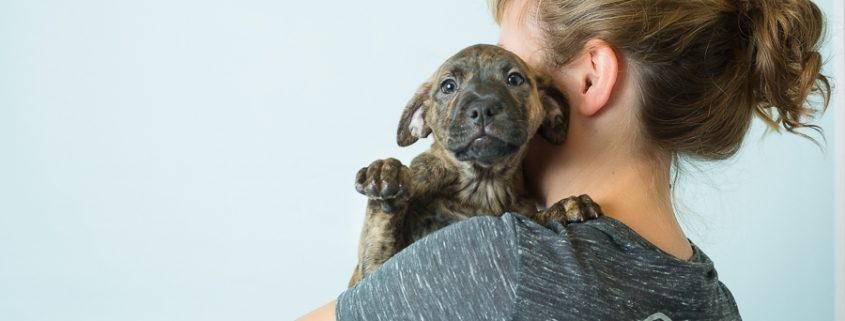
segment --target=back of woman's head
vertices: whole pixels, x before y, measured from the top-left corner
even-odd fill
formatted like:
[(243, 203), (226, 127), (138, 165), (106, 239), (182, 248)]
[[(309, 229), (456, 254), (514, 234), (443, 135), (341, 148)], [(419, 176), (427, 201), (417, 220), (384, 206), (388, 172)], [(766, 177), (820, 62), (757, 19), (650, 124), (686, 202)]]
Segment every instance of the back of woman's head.
[[(580, 53), (587, 41), (596, 38), (606, 41), (621, 53), (637, 78), (642, 95), (640, 120), (643, 137), (649, 148), (705, 159), (722, 159), (730, 157), (738, 150), (754, 114), (775, 129), (782, 127), (791, 132), (806, 127), (817, 129), (807, 121), (816, 112), (806, 101), (811, 94), (819, 94), (827, 105), (830, 89), (827, 78), (820, 74), (822, 59), (818, 52), (825, 19), (818, 7), (808, 0), (537, 0), (537, 17), (544, 32), (547, 62), (555, 67), (563, 66)], [(499, 18), (508, 0), (490, 0), (494, 12)]]

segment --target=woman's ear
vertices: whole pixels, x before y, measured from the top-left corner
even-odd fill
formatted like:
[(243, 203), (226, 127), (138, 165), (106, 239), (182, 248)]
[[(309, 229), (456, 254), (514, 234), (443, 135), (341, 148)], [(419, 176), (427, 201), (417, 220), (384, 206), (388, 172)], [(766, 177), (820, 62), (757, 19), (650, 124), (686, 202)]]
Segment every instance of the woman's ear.
[(568, 72), (577, 82), (577, 92), (573, 93), (577, 96), (578, 104), (574, 104), (573, 108), (587, 117), (595, 115), (605, 107), (609, 102), (617, 80), (619, 69), (618, 57), (615, 51), (607, 42), (597, 39), (591, 39), (586, 44), (583, 53), (567, 66)]

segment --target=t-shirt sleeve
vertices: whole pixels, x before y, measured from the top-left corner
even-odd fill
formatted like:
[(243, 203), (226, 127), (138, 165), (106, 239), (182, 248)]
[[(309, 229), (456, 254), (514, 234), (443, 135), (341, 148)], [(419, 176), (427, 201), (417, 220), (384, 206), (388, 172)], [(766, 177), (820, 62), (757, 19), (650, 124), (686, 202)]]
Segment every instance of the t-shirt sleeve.
[(508, 214), (502, 217), (475, 217), (446, 227), (416, 242), (390, 259), (378, 270), (367, 277), (354, 287), (343, 292), (337, 299), (336, 318), (340, 321), (365, 320), (496, 320), (509, 319), (514, 307), (517, 277), (518, 262), (514, 223)]

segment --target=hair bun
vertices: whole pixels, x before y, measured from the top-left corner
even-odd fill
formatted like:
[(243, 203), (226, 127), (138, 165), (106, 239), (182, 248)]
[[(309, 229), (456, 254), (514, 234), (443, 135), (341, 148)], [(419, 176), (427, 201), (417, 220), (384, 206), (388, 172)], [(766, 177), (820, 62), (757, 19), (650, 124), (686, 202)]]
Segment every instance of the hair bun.
[(757, 99), (755, 112), (773, 128), (782, 127), (791, 132), (801, 127), (819, 128), (805, 122), (805, 118), (813, 116), (815, 109), (806, 102), (807, 97), (814, 93), (819, 94), (824, 98), (826, 107), (830, 92), (830, 86), (826, 77), (820, 74), (822, 59), (819, 48), (824, 28), (824, 17), (819, 8), (809, 0), (741, 0), (744, 14), (750, 21), (750, 52), (752, 59), (752, 77), (749, 77), (750, 85)]

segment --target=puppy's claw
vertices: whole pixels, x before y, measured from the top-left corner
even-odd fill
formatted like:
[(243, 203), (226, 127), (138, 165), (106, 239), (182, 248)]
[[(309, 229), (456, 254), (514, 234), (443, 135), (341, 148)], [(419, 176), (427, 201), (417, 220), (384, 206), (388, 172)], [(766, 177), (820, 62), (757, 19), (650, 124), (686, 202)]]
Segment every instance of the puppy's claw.
[(400, 188), (395, 184), (391, 184), (386, 180), (382, 180), (382, 188), (380, 193), (383, 198), (393, 198), (397, 196)]
[(371, 197), (379, 195), (378, 194), (378, 187), (376, 181), (371, 181), (366, 185), (365, 189), (365, 193), (366, 195)]
[[(366, 196), (372, 201), (392, 202), (396, 199), (406, 197), (409, 193), (409, 189), (411, 178), (410, 169), (394, 158), (390, 158), (382, 160), (376, 160), (367, 167), (360, 169), (356, 175), (356, 191)], [(396, 209), (396, 204), (388, 204), (382, 209), (387, 212), (391, 212)]]
[(600, 217), (605, 214), (601, 210), (600, 206), (591, 199), (588, 195), (585, 194), (580, 196), (579, 195), (580, 203), (583, 204), (582, 209), (584, 219), (592, 219)]
[(366, 195), (365, 193), (364, 186), (367, 176), (366, 177), (368, 167), (364, 167), (359, 170), (356, 175), (355, 186), (355, 188), (358, 193)]

